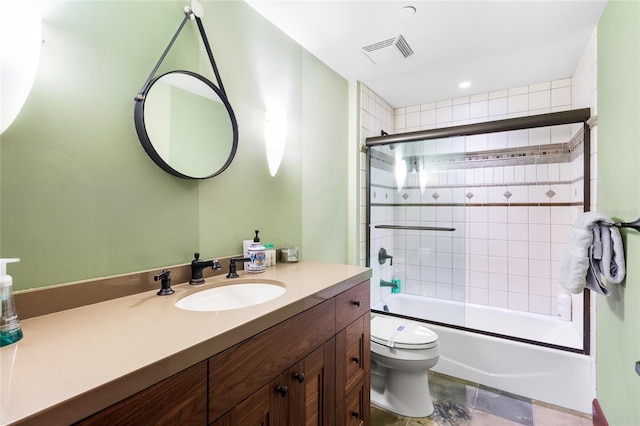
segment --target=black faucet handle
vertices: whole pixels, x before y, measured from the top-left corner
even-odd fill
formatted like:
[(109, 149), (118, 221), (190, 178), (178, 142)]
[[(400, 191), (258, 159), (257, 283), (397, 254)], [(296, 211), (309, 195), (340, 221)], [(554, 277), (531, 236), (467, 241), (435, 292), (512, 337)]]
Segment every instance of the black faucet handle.
[(243, 257), (241, 258), (232, 258), (230, 259), (229, 272), (226, 276), (228, 278), (238, 278), (239, 276), (237, 273), (237, 269), (236, 261), (245, 262), (251, 261), (251, 259), (247, 257)]
[(199, 261), (200, 254), (199, 252), (195, 252), (194, 255), (194, 261), (197, 261), (195, 262)]
[(161, 287), (160, 291), (156, 294), (163, 296), (173, 294), (174, 292), (170, 285), (171, 285), (170, 270), (163, 270), (162, 272), (154, 276), (154, 281), (161, 280)]
[(170, 270), (164, 270), (160, 273), (155, 275), (154, 277), (154, 281), (170, 279)]

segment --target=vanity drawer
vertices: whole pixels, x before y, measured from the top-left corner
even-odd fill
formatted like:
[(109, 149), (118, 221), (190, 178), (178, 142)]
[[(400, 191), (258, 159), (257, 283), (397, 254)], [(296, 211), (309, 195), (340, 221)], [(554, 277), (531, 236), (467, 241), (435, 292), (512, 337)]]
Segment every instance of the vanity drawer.
[(369, 311), (370, 307), (370, 292), (369, 281), (366, 281), (336, 296), (336, 330), (341, 330), (351, 323), (357, 318)]

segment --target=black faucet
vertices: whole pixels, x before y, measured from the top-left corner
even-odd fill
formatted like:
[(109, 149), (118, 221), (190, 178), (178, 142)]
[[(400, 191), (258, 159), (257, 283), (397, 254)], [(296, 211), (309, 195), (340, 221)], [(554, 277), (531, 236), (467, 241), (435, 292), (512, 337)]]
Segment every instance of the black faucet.
[(239, 276), (236, 271), (236, 261), (245, 262), (251, 261), (251, 258), (246, 258), (242, 257), (244, 258), (234, 258), (230, 259), (229, 272), (226, 276), (228, 278), (238, 278)]
[(191, 263), (191, 277), (188, 283), (192, 285), (197, 285), (205, 283), (202, 272), (204, 268), (211, 267), (215, 271), (222, 269), (217, 258), (209, 261), (203, 261), (199, 259), (200, 255), (197, 251), (194, 255), (194, 259)]
[(162, 273), (158, 274), (154, 276), (154, 281), (161, 280), (161, 288), (158, 292), (157, 295), (163, 296), (173, 294), (174, 290), (170, 286), (171, 283), (170, 272), (169, 270), (163, 270)]

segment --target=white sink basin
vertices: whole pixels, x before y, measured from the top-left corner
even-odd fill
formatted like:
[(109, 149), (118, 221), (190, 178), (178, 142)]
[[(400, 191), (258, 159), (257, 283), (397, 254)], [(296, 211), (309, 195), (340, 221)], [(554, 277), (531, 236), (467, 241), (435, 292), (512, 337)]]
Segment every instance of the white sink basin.
[(272, 300), (285, 293), (285, 287), (273, 283), (257, 282), (241, 282), (243, 283), (232, 284), (196, 292), (177, 301), (175, 306), (181, 309), (192, 311), (222, 311), (243, 308), (263, 303)]

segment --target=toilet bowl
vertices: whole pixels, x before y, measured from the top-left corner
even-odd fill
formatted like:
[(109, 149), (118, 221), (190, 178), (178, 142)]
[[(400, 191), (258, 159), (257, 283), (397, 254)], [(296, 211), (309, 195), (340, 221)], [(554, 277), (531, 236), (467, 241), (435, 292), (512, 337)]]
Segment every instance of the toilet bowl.
[(373, 404), (392, 412), (409, 417), (425, 417), (431, 415), (434, 409), (428, 383), (428, 370), (435, 366), (439, 358), (438, 339), (437, 334), (430, 330), (421, 323), (401, 318), (383, 315), (373, 315), (371, 321), (371, 400)]

